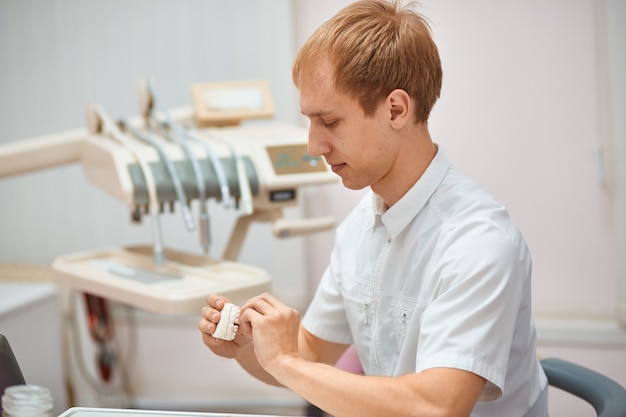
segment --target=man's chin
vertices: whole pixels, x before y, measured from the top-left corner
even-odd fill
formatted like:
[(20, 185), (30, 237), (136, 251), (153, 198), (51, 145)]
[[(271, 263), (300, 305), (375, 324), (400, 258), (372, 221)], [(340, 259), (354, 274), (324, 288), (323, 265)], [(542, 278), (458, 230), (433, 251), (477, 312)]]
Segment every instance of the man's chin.
[(348, 179), (344, 178), (342, 178), (342, 184), (343, 184), (345, 188), (356, 191), (361, 190), (367, 187), (367, 185), (352, 182)]

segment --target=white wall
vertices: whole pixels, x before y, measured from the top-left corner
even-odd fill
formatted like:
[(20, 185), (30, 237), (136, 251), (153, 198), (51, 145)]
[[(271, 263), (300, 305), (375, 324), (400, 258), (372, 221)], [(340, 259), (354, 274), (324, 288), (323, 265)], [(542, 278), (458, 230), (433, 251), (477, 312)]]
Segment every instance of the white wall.
[[(626, 212), (626, 116), (626, 75), (626, 26), (624, 22), (626, 15), (626, 2), (619, 0), (607, 0), (606, 13), (607, 21), (608, 54), (609, 70), (607, 84), (611, 92), (610, 97), (610, 105), (611, 111), (609, 117), (614, 146), (614, 154), (612, 160), (615, 165), (615, 175), (619, 186), (616, 193), (616, 211), (617, 245), (621, 254), (626, 248), (626, 216), (622, 215)], [(626, 257), (620, 256), (618, 262), (618, 276), (622, 278), (620, 282), (620, 316), (622, 324), (626, 324), (626, 272)]]
[(597, 146), (610, 155), (612, 148), (604, 118), (608, 108), (607, 98), (600, 82), (607, 64), (600, 61), (599, 50), (606, 41), (596, 38), (593, 1), (514, 2), (510, 3), (483, 1), (471, 5), (459, 2), (430, 4), (433, 27), (442, 51), (445, 78), (442, 98), (433, 115), (432, 130), (458, 167), (475, 178), (507, 205), (527, 239), (534, 257), (534, 301), (536, 314), (566, 317), (603, 318), (614, 317), (616, 309), (616, 264), (613, 210), (614, 184), (610, 166), (603, 174), (607, 184), (601, 184), (597, 171)]

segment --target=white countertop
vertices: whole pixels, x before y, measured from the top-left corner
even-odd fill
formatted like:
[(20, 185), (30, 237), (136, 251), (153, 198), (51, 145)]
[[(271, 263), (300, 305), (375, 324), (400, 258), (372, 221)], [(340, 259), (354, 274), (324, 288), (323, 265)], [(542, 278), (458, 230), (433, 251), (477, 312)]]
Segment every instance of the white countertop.
[(238, 417), (279, 417), (277, 416), (258, 415), (244, 414), (210, 413), (187, 412), (167, 411), (124, 409), (94, 408), (77, 407), (68, 409), (58, 417), (114, 417), (118, 416), (135, 417)]
[(52, 297), (55, 297), (57, 293), (57, 286), (49, 283), (36, 283), (32, 282), (22, 283), (4, 281), (0, 281), (0, 317), (6, 314), (11, 313), (16, 310), (33, 304)]

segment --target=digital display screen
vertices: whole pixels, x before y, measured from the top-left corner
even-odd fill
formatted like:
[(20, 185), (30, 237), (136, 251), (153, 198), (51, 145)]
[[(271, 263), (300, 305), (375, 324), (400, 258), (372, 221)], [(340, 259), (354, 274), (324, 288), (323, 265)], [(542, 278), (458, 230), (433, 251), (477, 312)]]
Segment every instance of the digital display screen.
[(317, 172), (326, 172), (327, 169), (321, 157), (311, 157), (308, 153), (306, 144), (294, 144), (296, 145), (271, 146), (266, 148), (276, 175), (303, 174)]

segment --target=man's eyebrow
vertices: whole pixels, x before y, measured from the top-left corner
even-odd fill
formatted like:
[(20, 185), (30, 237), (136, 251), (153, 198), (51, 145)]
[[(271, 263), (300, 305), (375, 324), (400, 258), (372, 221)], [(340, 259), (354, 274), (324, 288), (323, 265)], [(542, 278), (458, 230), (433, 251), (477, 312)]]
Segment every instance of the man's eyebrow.
[(305, 112), (301, 110), (301, 113), (306, 116), (309, 117), (323, 117), (325, 116), (332, 115), (332, 111), (319, 111), (308, 114)]

